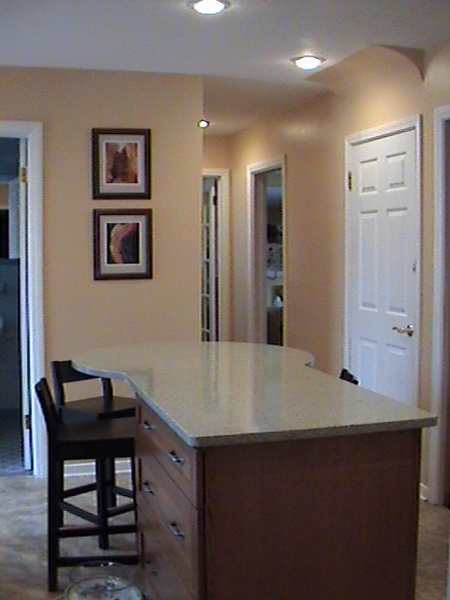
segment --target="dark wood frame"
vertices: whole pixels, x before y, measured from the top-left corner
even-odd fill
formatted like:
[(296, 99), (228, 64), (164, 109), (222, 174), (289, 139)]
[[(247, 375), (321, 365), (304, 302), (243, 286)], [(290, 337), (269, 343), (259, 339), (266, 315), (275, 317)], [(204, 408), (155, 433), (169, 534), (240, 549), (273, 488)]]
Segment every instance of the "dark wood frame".
[[(147, 129), (113, 129), (93, 128), (92, 133), (92, 186), (94, 199), (149, 199), (151, 186), (150, 168), (151, 158), (151, 131)], [(107, 144), (137, 144), (137, 149), (135, 163), (137, 182), (109, 181), (107, 175), (110, 171), (107, 166)]]
[[(93, 213), (93, 242), (94, 280), (115, 279), (147, 279), (152, 278), (152, 211), (148, 209), (95, 209)], [(137, 246), (138, 260), (134, 262), (128, 262), (120, 263), (110, 259), (110, 233), (107, 226), (120, 223), (136, 223), (140, 233), (137, 238)]]

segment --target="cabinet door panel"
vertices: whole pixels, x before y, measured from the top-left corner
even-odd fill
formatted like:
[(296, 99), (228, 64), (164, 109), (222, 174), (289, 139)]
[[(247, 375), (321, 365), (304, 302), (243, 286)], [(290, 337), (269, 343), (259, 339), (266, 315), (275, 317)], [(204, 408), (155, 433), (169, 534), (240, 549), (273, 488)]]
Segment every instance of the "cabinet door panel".
[(150, 456), (141, 464), (140, 471), (139, 502), (139, 515), (140, 529), (146, 533), (147, 545), (149, 552), (162, 553), (182, 579), (188, 589), (192, 592), (198, 589), (199, 552), (198, 527), (198, 514), (195, 508), (180, 491), (154, 457)]
[(149, 598), (157, 598), (157, 600), (165, 600), (169, 598), (172, 600), (197, 600), (198, 597), (190, 594), (185, 585), (162, 551), (155, 542), (152, 536), (152, 523), (144, 520), (141, 524), (141, 539), (140, 544), (142, 556), (144, 563), (144, 589)]
[(197, 484), (197, 454), (195, 449), (187, 445), (167, 427), (151, 409), (143, 405), (140, 410), (139, 441), (139, 451), (145, 454), (151, 454), (155, 456), (161, 465), (184, 493), (196, 506), (200, 500), (200, 490)]

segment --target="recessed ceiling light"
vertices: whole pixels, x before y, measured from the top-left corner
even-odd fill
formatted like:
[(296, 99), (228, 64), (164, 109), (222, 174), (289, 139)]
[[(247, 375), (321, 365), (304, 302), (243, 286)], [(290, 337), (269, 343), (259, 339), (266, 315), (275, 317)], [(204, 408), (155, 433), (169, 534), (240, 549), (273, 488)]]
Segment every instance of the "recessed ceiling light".
[(210, 125), (210, 121), (209, 121), (205, 119), (200, 119), (197, 124), (199, 128), (208, 128)]
[(204, 15), (212, 15), (217, 14), (223, 11), (230, 6), (230, 2), (226, 0), (191, 0), (186, 3), (189, 7)]
[(298, 57), (292, 58), (291, 61), (295, 66), (303, 70), (310, 70), (314, 69), (318, 67), (323, 63), (325, 59), (316, 56), (310, 55), (306, 55)]

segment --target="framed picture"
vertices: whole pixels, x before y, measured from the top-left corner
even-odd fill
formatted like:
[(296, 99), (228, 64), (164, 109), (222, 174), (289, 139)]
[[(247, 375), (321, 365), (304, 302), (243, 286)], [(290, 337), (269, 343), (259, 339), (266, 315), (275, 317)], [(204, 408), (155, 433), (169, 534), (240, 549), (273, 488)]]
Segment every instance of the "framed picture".
[(136, 199), (141, 198), (150, 199), (150, 129), (101, 129), (97, 128), (92, 130), (92, 172), (93, 194), (94, 199)]
[(109, 279), (143, 279), (152, 277), (152, 212), (148, 209), (123, 209), (119, 210), (110, 209), (106, 210), (93, 210), (93, 219), (94, 263), (94, 280)]

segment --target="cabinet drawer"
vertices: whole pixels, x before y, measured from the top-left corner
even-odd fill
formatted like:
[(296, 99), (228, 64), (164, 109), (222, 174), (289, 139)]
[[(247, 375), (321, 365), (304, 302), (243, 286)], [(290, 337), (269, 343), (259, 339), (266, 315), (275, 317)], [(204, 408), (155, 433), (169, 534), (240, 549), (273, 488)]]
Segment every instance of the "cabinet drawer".
[(159, 464), (155, 457), (150, 457), (140, 463), (139, 474), (138, 509), (139, 530), (144, 535), (146, 552), (158, 556), (160, 562), (162, 555), (184, 583), (185, 587), (193, 594), (198, 588), (199, 558), (199, 514), (193, 505), (182, 493)]
[(150, 543), (150, 539), (146, 533), (142, 531), (140, 542), (141, 554), (144, 564), (144, 588), (146, 595), (150, 598), (156, 598), (159, 600), (197, 600), (198, 596), (190, 594), (186, 587), (161, 550), (153, 544)]
[(142, 403), (139, 411), (138, 454), (146, 460), (149, 455), (154, 455), (158, 461), (187, 497), (196, 505), (200, 504), (201, 496), (197, 475), (198, 469), (198, 461), (196, 449), (188, 446), (150, 409)]

